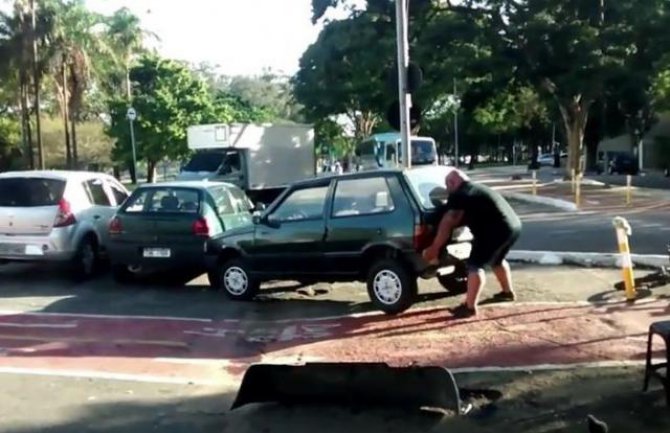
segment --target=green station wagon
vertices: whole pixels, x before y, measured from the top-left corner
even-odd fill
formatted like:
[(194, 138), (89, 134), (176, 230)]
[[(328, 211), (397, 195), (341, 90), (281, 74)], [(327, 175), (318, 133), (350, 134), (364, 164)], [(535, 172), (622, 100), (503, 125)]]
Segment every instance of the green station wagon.
[(231, 184), (205, 181), (182, 181), (143, 185), (136, 189), (120, 208), (109, 223), (109, 252), (113, 275), (117, 281), (126, 282), (136, 274), (171, 269), (205, 270), (204, 253), (206, 240), (228, 230), (250, 225), (252, 221), (252, 203), (241, 189)]
[(459, 230), (441, 256), (440, 267), (430, 267), (423, 259), (421, 253), (431, 242), (441, 214), (435, 209), (447, 199), (443, 181), (451, 168), (443, 166), (431, 166), (405, 170), (377, 170), (308, 180), (291, 185), (265, 212), (254, 214), (254, 224), (231, 230), (211, 238), (206, 245), (210, 283), (234, 300), (250, 300), (259, 292), (261, 282), (272, 280), (294, 280), (306, 282), (365, 281), (373, 304), (384, 312), (391, 314), (402, 312), (411, 306), (417, 295), (417, 278), (436, 278), (448, 291), (459, 292), (464, 289), (465, 273), (464, 261), (470, 254), (472, 236), (467, 228)]

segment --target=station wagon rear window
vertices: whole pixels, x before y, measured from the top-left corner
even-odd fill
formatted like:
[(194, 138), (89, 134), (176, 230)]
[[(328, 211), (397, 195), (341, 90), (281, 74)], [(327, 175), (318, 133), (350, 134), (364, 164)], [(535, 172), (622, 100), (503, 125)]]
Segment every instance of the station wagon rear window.
[(20, 178), (4, 178), (0, 179), (0, 207), (29, 207), (52, 206), (57, 205), (63, 196), (66, 184), (65, 180), (42, 178)]
[(407, 170), (405, 174), (417, 198), (425, 209), (432, 209), (435, 207), (431, 199), (431, 193), (435, 193), (438, 189), (445, 190), (445, 181), (447, 174), (453, 169), (445, 166), (431, 166)]
[(200, 210), (200, 193), (198, 190), (185, 188), (147, 188), (138, 190), (128, 199), (122, 212), (129, 213), (198, 213)]

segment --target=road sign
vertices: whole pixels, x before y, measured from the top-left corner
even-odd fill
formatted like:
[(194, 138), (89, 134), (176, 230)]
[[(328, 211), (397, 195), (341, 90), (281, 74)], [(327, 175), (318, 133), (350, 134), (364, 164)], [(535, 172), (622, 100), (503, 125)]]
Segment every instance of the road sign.
[(129, 107), (127, 111), (127, 117), (130, 121), (134, 121), (136, 119), (137, 115), (136, 111), (133, 107)]

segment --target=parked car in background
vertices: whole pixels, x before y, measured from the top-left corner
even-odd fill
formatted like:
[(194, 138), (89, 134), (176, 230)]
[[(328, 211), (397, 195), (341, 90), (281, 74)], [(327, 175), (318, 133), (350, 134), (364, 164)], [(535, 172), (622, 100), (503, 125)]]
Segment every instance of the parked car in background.
[[(639, 164), (637, 159), (634, 155), (626, 153), (617, 153), (609, 162), (607, 168), (607, 174), (624, 174), (637, 175), (639, 172)], [(601, 172), (603, 170), (598, 170)]]
[[(538, 155), (537, 161), (540, 167), (553, 167), (555, 164), (555, 157), (554, 153), (546, 153)], [(563, 152), (559, 156), (561, 166), (567, 158), (567, 153)]]
[(431, 269), (420, 254), (430, 244), (440, 216), (435, 207), (445, 195), (444, 180), (451, 168), (443, 166), (425, 166), (407, 170), (382, 169), (304, 181), (293, 184), (264, 212), (255, 214), (253, 225), (227, 231), (210, 239), (207, 244), (207, 252), (210, 284), (235, 300), (251, 300), (258, 293), (262, 282), (272, 280), (296, 280), (305, 283), (346, 281), (366, 281), (369, 296), (375, 306), (389, 314), (402, 312), (412, 305), (417, 295), (417, 277), (430, 278), (436, 275), (446, 290), (463, 292), (466, 273), (463, 261), (469, 256), (471, 235), (468, 230), (459, 231), (441, 257), (440, 269)]
[(129, 194), (125, 187), (111, 176), (102, 173), (57, 171), (22, 171), (0, 173), (0, 260), (30, 262), (59, 262), (70, 266), (73, 275), (82, 279), (94, 275), (107, 251), (108, 240), (107, 225), (119, 205), (125, 201)]
[(204, 256), (204, 244), (207, 239), (228, 230), (252, 224), (252, 203), (243, 191), (232, 184), (202, 181), (176, 181), (156, 184), (146, 184), (137, 188), (126, 202), (118, 211), (109, 224), (110, 254), (113, 276), (117, 281), (126, 282), (138, 274), (166, 270), (188, 269), (205, 271)]

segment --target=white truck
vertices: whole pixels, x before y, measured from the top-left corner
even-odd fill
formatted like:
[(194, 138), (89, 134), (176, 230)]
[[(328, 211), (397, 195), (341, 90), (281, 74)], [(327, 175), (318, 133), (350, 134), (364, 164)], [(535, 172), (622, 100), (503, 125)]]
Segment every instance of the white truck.
[(201, 180), (206, 179), (232, 183), (243, 189), (254, 203), (268, 203), (275, 199), (289, 183), (316, 176), (316, 167), (313, 125), (301, 124), (209, 124), (189, 127), (187, 131), (188, 148), (195, 152), (178, 176), (178, 180)]

